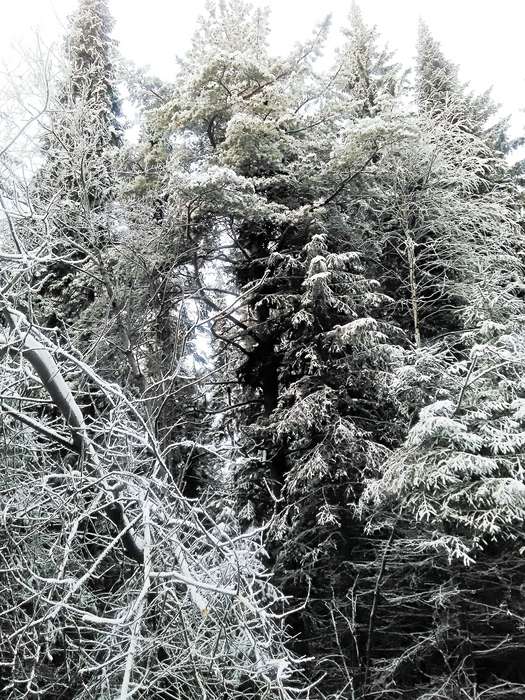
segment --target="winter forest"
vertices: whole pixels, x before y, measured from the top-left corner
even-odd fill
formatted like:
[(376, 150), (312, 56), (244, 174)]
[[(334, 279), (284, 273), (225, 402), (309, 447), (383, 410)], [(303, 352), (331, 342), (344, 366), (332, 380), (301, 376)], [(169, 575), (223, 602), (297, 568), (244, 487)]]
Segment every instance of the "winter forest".
[[(242, 0), (209, 1), (195, 29), (190, 49), (173, 67), (173, 83), (158, 79), (119, 54), (108, 0), (80, 0), (52, 57), (43, 50), (31, 65), (31, 98), (3, 101), (0, 119), (0, 699), (25, 700), (512, 700), (525, 697), (525, 166), (515, 155), (523, 140), (509, 137), (508, 123), (487, 91), (479, 95), (465, 84), (427, 25), (420, 23), (414, 65), (401, 66), (356, 4), (349, 3), (346, 26), (319, 25), (284, 57), (270, 51), (271, 16)], [(329, 30), (340, 38), (334, 55), (324, 53)]]

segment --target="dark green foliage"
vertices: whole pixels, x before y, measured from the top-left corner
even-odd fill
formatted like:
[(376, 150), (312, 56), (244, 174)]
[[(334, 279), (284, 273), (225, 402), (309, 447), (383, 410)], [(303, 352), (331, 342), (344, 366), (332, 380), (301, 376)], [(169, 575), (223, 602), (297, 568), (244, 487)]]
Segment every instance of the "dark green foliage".
[[(245, 559), (268, 567), (272, 582), (287, 596), (288, 647), (301, 656), (312, 699), (443, 700), (517, 698), (523, 696), (523, 534), (525, 499), (522, 454), (525, 443), (525, 337), (523, 333), (523, 217), (518, 165), (513, 170), (505, 161), (513, 146), (489, 96), (470, 93), (424, 23), (419, 28), (413, 104), (404, 73), (353, 2), (335, 68), (324, 76), (315, 67), (329, 24), (283, 59), (274, 57), (268, 49), (268, 14), (238, 0), (209, 4), (173, 85), (131, 74), (131, 93), (143, 117), (138, 145), (123, 146), (108, 6), (104, 0), (81, 0), (66, 43), (66, 64), (44, 142), (44, 164), (32, 184), (36, 214), (49, 207), (48, 248), (53, 258), (36, 275), (34, 315), (66, 344), (70, 339), (104, 379), (127, 389), (121, 415), (143, 421), (162, 456), (165, 473), (146, 474), (146, 456), (132, 476), (144, 491), (169, 488), (185, 507), (176, 518), (155, 521), (156, 533), (188, 523), (204, 540), (207, 566), (214, 570), (213, 538), (219, 533), (240, 542), (253, 529), (264, 541), (264, 553)], [(211, 663), (219, 646), (229, 669), (229, 654), (251, 657), (252, 635), (229, 638), (196, 584), (175, 578), (170, 593), (188, 590), (186, 616), (205, 639), (209, 623), (218, 625), (212, 648), (194, 658), (196, 687), (172, 673), (178, 610), (159, 596), (143, 629), (167, 639), (139, 668), (156, 668), (155, 697), (194, 696), (204, 684), (218, 696), (259, 697), (261, 687), (287, 699), (286, 675), (256, 658), (264, 683), (243, 673), (223, 687)], [(127, 444), (118, 455), (152, 450), (106, 419), (115, 412), (112, 397), (74, 372), (71, 380), (97, 444)], [(120, 591), (144, 569), (145, 557), (125, 545), (84, 593), (98, 616), (118, 612)], [(75, 633), (66, 625), (37, 671), (48, 685), (41, 697), (85, 697), (69, 660), (75, 658)], [(132, 494), (78, 523), (83, 538), (74, 563), (79, 573), (100, 554), (115, 529), (126, 529), (125, 508), (139, 503)], [(34, 548), (35, 567), (45, 574), (46, 550), (60, 524), (50, 518)], [(15, 575), (6, 569), (0, 576), (3, 596), (13, 605), (20, 597)], [(210, 494), (209, 510), (218, 516), (212, 535), (193, 519)], [(250, 608), (237, 590), (225, 617)], [(178, 554), (164, 568), (184, 567), (175, 535), (164, 536)], [(85, 655), (97, 666), (96, 635), (87, 636)], [(59, 415), (43, 408), (40, 417), (56, 426)], [(261, 598), (281, 601), (269, 583)], [(67, 459), (58, 449), (47, 456), (53, 464)], [(40, 612), (28, 602), (27, 619)], [(95, 671), (85, 688), (98, 687)]]
[(106, 0), (82, 0), (70, 23), (70, 29), (64, 47), (63, 74), (54, 99), (54, 105), (43, 146), (44, 163), (32, 184), (37, 204), (40, 210), (48, 210), (53, 238), (49, 245), (58, 262), (52, 263), (37, 282), (39, 291), (37, 312), (44, 325), (56, 327), (68, 335), (72, 319), (78, 322), (75, 332), (84, 343), (92, 339), (88, 319), (81, 319), (94, 301), (105, 275), (100, 274), (107, 248), (114, 243), (116, 238), (111, 210), (118, 186), (114, 170), (115, 150), (122, 142), (122, 129), (119, 122), (120, 106), (114, 71), (114, 46), (110, 34), (113, 25)]

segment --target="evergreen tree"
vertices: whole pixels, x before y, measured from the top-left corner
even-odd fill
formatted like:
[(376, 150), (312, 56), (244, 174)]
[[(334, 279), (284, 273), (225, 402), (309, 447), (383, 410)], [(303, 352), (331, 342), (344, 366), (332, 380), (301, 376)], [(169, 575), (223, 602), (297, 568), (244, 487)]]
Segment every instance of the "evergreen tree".
[[(58, 346), (14, 305), (28, 297), (28, 274), (50, 263), (43, 246), (30, 249), (31, 240), (21, 242), (9, 218), (15, 254), (3, 248), (1, 328), (2, 366), (2, 438), (13, 437), (13, 447), (4, 453), (11, 459), (4, 469), (6, 516), (2, 522), (0, 589), (2, 593), (0, 646), (2, 694), (19, 699), (31, 694), (48, 698), (141, 697), (194, 697), (255, 696), (289, 700), (296, 695), (291, 669), (296, 663), (282, 643), (283, 624), (270, 608), (282, 605), (282, 598), (268, 581), (261, 562), (260, 539), (241, 532), (225, 510), (218, 524), (203, 497), (198, 505), (181, 493), (171, 466), (163, 459), (170, 451), (157, 443), (152, 426), (156, 417), (144, 410), (145, 399), (134, 403), (132, 391), (125, 391), (99, 374), (85, 361), (90, 354), (71, 347), (64, 331)], [(83, 244), (75, 236), (104, 233), (104, 186), (99, 195), (81, 180), (79, 197), (65, 187), (57, 192), (53, 224), (63, 223), (71, 250), (81, 249), (96, 267), (109, 318), (123, 334), (121, 290), (112, 288), (129, 280), (142, 261), (124, 275), (125, 259), (99, 239)], [(171, 291), (163, 274), (157, 289), (160, 299), (154, 297), (140, 309), (147, 321), (146, 336), (155, 322), (150, 319), (156, 311), (164, 316), (151, 342), (155, 352), (161, 349), (160, 370), (154, 369), (157, 358), (149, 358), (154, 380), (148, 390), (160, 389), (160, 396), (147, 399), (155, 408), (172, 397), (174, 379), (178, 379), (185, 350), (176, 347), (185, 318), (179, 300), (162, 303)], [(83, 411), (84, 385), (95, 385), (106, 400), (96, 416)], [(154, 246), (144, 245), (149, 270), (157, 273)], [(119, 206), (119, 224), (124, 228), (130, 219)], [(73, 328), (74, 319), (63, 313), (63, 329)], [(147, 221), (147, 206), (136, 215), (139, 222)], [(36, 211), (46, 201), (40, 188)], [(11, 408), (11, 402), (24, 405), (22, 412)], [(146, 341), (141, 335), (138, 345), (143, 352)], [(179, 324), (169, 317), (179, 310)], [(68, 254), (54, 249), (53, 254), (62, 258)], [(142, 289), (141, 302), (152, 293)], [(104, 374), (114, 375), (104, 362)]]
[[(523, 679), (507, 635), (521, 648), (521, 634), (512, 621), (521, 616), (521, 604), (516, 592), (521, 569), (515, 544), (516, 528), (521, 519), (520, 480), (510, 455), (519, 448), (520, 428), (512, 408), (522, 392), (515, 383), (514, 360), (520, 365), (519, 319), (522, 312), (521, 288), (523, 276), (515, 190), (511, 174), (489, 133), (475, 102), (457, 81), (457, 72), (442, 56), (424, 27), (420, 39), (418, 72), (419, 104), (416, 137), (410, 144), (410, 156), (401, 160), (408, 180), (419, 185), (404, 191), (410, 217), (404, 227), (412, 242), (413, 260), (412, 313), (420, 323), (419, 347), (391, 385), (400, 406), (412, 416), (413, 425), (404, 444), (388, 458), (382, 478), (370, 484), (366, 496), (375, 503), (367, 512), (371, 532), (377, 527), (386, 534), (376, 560), (375, 630), (374, 646), (383, 653), (371, 675), (371, 689), (381, 697), (394, 698), (401, 688), (406, 697), (450, 697), (477, 692), (494, 699), (502, 691), (506, 697), (518, 697)], [(484, 611), (493, 610), (488, 622)]]
[[(395, 439), (396, 425), (385, 435), (380, 427), (396, 412), (382, 394), (391, 363), (396, 361), (402, 336), (384, 320), (383, 299), (376, 282), (364, 273), (351, 229), (350, 203), (392, 135), (379, 120), (354, 129), (320, 111), (323, 85), (316, 80), (310, 65), (318, 52), (318, 37), (286, 59), (275, 62), (265, 50), (267, 26), (258, 12), (238, 3), (224, 3), (204, 20), (185, 65), (185, 76), (172, 100), (156, 112), (153, 119), (163, 134), (157, 143), (169, 145), (169, 195), (171, 217), (184, 225), (195, 252), (193, 265), (198, 297), (211, 311), (219, 359), (236, 368), (242, 385), (227, 402), (225, 391), (213, 399), (226, 410), (227, 420), (236, 417), (235, 442), (240, 442), (241, 456), (237, 460), (235, 484), (245, 524), (263, 524), (271, 517), (277, 499), (279, 513), (267, 545), (277, 581), (300, 604), (311, 592), (304, 611), (295, 615), (294, 628), (303, 635), (297, 649), (315, 657), (316, 674), (323, 671), (323, 655), (328, 648), (339, 670), (325, 687), (339, 692), (359, 670), (359, 653), (343, 620), (353, 604), (345, 596), (357, 576), (349, 561), (362, 528), (352, 513), (366, 474), (372, 474)], [(207, 271), (211, 263), (223, 266), (229, 297), (218, 292)], [(319, 636), (328, 624), (331, 634), (321, 647)], [(355, 97), (355, 113), (362, 108)]]
[(97, 280), (104, 276), (104, 252), (116, 238), (111, 211), (117, 188), (114, 171), (115, 151), (122, 141), (122, 130), (119, 122), (120, 110), (114, 67), (114, 44), (111, 38), (112, 21), (106, 0), (81, 0), (77, 11), (71, 18), (69, 35), (65, 39), (63, 73), (57, 88), (43, 149), (44, 163), (33, 186), (42, 210), (48, 210), (53, 233), (52, 250), (57, 259), (40, 282), (39, 300), (42, 306), (42, 319), (46, 325), (57, 325), (67, 332), (73, 331), (72, 318), (77, 331), (87, 341), (99, 319), (91, 319), (85, 313), (96, 297)]
[[(329, 29), (326, 21), (284, 58), (270, 54), (268, 13), (240, 0), (209, 1), (173, 84), (161, 82), (131, 68), (128, 87), (141, 119), (139, 144), (124, 146), (107, 0), (81, 0), (65, 44), (64, 66), (47, 124), (42, 166), (31, 186), (31, 201), (17, 223), (1, 201), (12, 249), (2, 251), (1, 403), (6, 497), (0, 585), (7, 612), (0, 612), (0, 677), (11, 697), (210, 697), (297, 698), (294, 653), (301, 657), (310, 697), (395, 700), (521, 697), (525, 683), (520, 661), (524, 646), (522, 593), (525, 504), (521, 456), (524, 444), (523, 213), (518, 176), (505, 160), (514, 145), (488, 93), (473, 95), (424, 23), (420, 23), (412, 104), (403, 72), (354, 1), (335, 67), (325, 76), (315, 66)], [(55, 343), (37, 325), (54, 326)]]
[(479, 95), (469, 91), (468, 84), (460, 81), (459, 74), (459, 67), (447, 59), (441, 49), (439, 42), (434, 38), (425, 22), (420, 20), (418, 30), (417, 54), (415, 76), (416, 99), (419, 110), (434, 115), (445, 114), (450, 122), (456, 124), (463, 130), (483, 137), (492, 149), (507, 154), (520, 145), (520, 139), (510, 139), (508, 135), (509, 120), (498, 115), (500, 105), (496, 104), (492, 98), (490, 89)]
[[(495, 298), (509, 286), (509, 280), (516, 276), (515, 204), (516, 192), (508, 167), (485, 129), (487, 114), (482, 119), (475, 103), (457, 80), (456, 74), (438, 51), (427, 29), (422, 27), (416, 84), (426, 86), (426, 97), (419, 96), (417, 115), (411, 114), (399, 105), (384, 99), (374, 127), (390, 130), (390, 145), (383, 153), (377, 177), (366, 182), (361, 197), (354, 207), (355, 222), (361, 231), (361, 250), (372, 262), (377, 277), (393, 301), (390, 310), (393, 318), (412, 335), (416, 345), (443, 333), (460, 330), (463, 324), (472, 325), (474, 316), (484, 318), (484, 312), (478, 309), (488, 297), (480, 288), (493, 283)], [(444, 104), (441, 74), (447, 75), (447, 84), (455, 97)], [(498, 215), (501, 219), (496, 237), (496, 222)], [(365, 119), (360, 128), (371, 128)]]
[(457, 107), (461, 101), (463, 90), (458, 77), (458, 67), (444, 57), (438, 42), (434, 38), (425, 22), (420, 19), (418, 29), (418, 35), (416, 69), (416, 91), (417, 101), (420, 108), (431, 111), (444, 110), (451, 104)]
[(342, 31), (345, 42), (336, 54), (338, 59), (334, 73), (333, 85), (344, 94), (351, 96), (346, 105), (347, 109), (343, 114), (348, 118), (359, 118), (374, 117), (385, 111), (386, 103), (399, 92), (405, 77), (398, 63), (393, 62), (393, 53), (380, 43), (380, 37), (376, 27), (369, 27), (365, 22), (359, 5), (353, 0), (348, 19), (348, 25)]

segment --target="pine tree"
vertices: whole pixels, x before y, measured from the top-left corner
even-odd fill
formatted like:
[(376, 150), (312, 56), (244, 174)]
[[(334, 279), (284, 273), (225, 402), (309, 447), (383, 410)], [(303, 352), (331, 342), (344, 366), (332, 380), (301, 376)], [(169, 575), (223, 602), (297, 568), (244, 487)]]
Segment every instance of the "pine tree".
[[(377, 178), (366, 182), (354, 209), (355, 223), (361, 233), (361, 250), (374, 266), (375, 274), (392, 300), (390, 317), (409, 332), (418, 346), (437, 335), (460, 330), (463, 323), (471, 324), (477, 308), (482, 304), (480, 285), (492, 284), (502, 292), (516, 271), (512, 261), (515, 257), (515, 188), (508, 167), (485, 129), (486, 113), (482, 119), (475, 102), (458, 81), (455, 73), (438, 50), (427, 29), (423, 27), (419, 50), (419, 62), (415, 83), (426, 86), (426, 97), (420, 96), (416, 115), (384, 96), (374, 121), (361, 121), (361, 129), (389, 130), (391, 143), (382, 153)], [(494, 240), (494, 223), (498, 215), (502, 217), (498, 240)], [(502, 236), (511, 254), (504, 263), (505, 247), (499, 244)], [(447, 76), (448, 92), (442, 89), (441, 73)], [(455, 97), (445, 104), (443, 94), (451, 91)]]
[(351, 98), (347, 104), (349, 111), (345, 116), (356, 119), (376, 116), (384, 111), (387, 103), (399, 92), (405, 77), (398, 63), (393, 62), (393, 53), (380, 43), (380, 37), (376, 27), (370, 27), (365, 23), (360, 6), (353, 0), (346, 26), (342, 32), (346, 42), (338, 50), (333, 82), (336, 88)]
[(508, 135), (509, 120), (498, 115), (500, 105), (496, 104), (492, 98), (490, 89), (478, 95), (469, 90), (468, 83), (461, 82), (459, 76), (459, 67), (447, 59), (441, 49), (439, 42), (434, 38), (425, 22), (420, 20), (418, 30), (417, 56), (415, 75), (416, 100), (420, 112), (447, 116), (448, 120), (467, 132), (482, 136), (492, 149), (507, 154), (520, 144), (519, 139), (510, 139)]
[(420, 108), (431, 111), (444, 110), (451, 104), (457, 107), (461, 101), (463, 90), (458, 77), (458, 67), (444, 57), (441, 51), (439, 43), (435, 40), (425, 22), (420, 19), (418, 29), (417, 57), (416, 66), (416, 89), (417, 101)]
[[(521, 561), (521, 524), (523, 520), (523, 478), (520, 463), (523, 435), (520, 407), (522, 402), (522, 316), (511, 309), (507, 322), (486, 320), (478, 329), (463, 335), (463, 346), (471, 350), (454, 362), (434, 347), (434, 400), (421, 410), (419, 420), (410, 431), (406, 443), (389, 457), (381, 480), (370, 483), (365, 497), (375, 503), (368, 516), (397, 531), (388, 551), (383, 551), (382, 566), (386, 580), (378, 608), (383, 623), (377, 642), (384, 650), (383, 672), (378, 674), (375, 683), (385, 689), (380, 697), (395, 697), (387, 688), (403, 688), (407, 696), (418, 686), (430, 694), (445, 687), (451, 698), (458, 692), (481, 692), (494, 699), (503, 691), (509, 697), (519, 697), (523, 676), (519, 659), (525, 640), (519, 625), (523, 610), (520, 584), (523, 568)], [(398, 383), (407, 392), (419, 384), (419, 374), (403, 372)], [(433, 368), (428, 361), (425, 370), (429, 379)], [(410, 672), (405, 665), (410, 658)]]
[[(523, 223), (516, 174), (504, 159), (513, 146), (489, 96), (472, 94), (424, 24), (420, 24), (413, 104), (409, 104), (404, 73), (353, 2), (335, 68), (324, 76), (315, 67), (329, 23), (283, 58), (271, 56), (268, 13), (240, 0), (209, 2), (174, 83), (163, 83), (132, 70), (130, 90), (142, 119), (139, 144), (123, 147), (108, 4), (103, 0), (81, 0), (67, 39), (63, 74), (54, 99), (31, 205), (21, 239), (8, 219), (17, 253), (7, 253), (2, 271), (2, 436), (5, 443), (5, 510), (1, 530), (15, 547), (3, 548), (0, 584), (8, 612), (0, 614), (1, 679), (11, 695), (175, 697), (298, 697), (292, 670), (299, 654), (312, 698), (520, 698), (523, 691), (522, 539), (525, 504), (521, 456), (524, 444)], [(25, 255), (43, 232), (49, 255)], [(55, 327), (56, 343), (38, 329), (34, 320)], [(32, 307), (29, 271), (38, 290)], [(293, 637), (283, 646), (285, 625)]]
[(112, 21), (106, 0), (81, 0), (78, 10), (71, 18), (70, 30), (65, 42), (63, 73), (57, 88), (43, 149), (44, 163), (33, 186), (41, 208), (48, 209), (54, 231), (53, 252), (58, 259), (40, 282), (41, 316), (46, 325), (57, 325), (69, 333), (72, 318), (78, 319), (77, 330), (87, 341), (92, 331), (91, 324), (99, 322), (83, 314), (95, 299), (97, 285), (94, 281), (102, 276), (104, 250), (115, 238), (110, 211), (116, 192), (114, 168), (115, 150), (122, 141), (122, 129), (119, 122), (120, 110), (114, 67), (114, 43), (111, 38)]
[[(396, 361), (402, 336), (383, 319), (385, 301), (375, 281), (365, 274), (356, 246), (360, 240), (351, 234), (350, 202), (376, 164), (391, 135), (380, 120), (353, 130), (321, 110), (323, 87), (311, 71), (319, 40), (312, 40), (286, 60), (274, 61), (265, 50), (267, 26), (258, 12), (238, 3), (223, 4), (202, 23), (175, 96), (152, 116), (160, 135), (152, 152), (152, 164), (168, 145), (169, 215), (184, 225), (194, 252), (193, 266), (198, 298), (211, 314), (218, 360), (236, 368), (241, 387), (214, 396), (212, 405), (223, 408), (241, 453), (236, 458), (235, 486), (245, 525), (263, 524), (271, 517), (277, 498), (279, 514), (267, 544), (276, 579), (299, 604), (312, 593), (304, 611), (294, 615), (294, 629), (304, 634), (297, 648), (315, 657), (316, 674), (323, 671), (323, 653), (329, 648), (339, 668), (327, 688), (340, 691), (360, 669), (351, 631), (342, 621), (353, 605), (345, 596), (357, 574), (348, 561), (363, 528), (352, 514), (366, 474), (372, 474), (393, 443), (396, 427), (383, 436), (380, 425), (396, 413), (382, 394), (391, 363)], [(229, 296), (224, 297), (206, 269), (220, 266)], [(331, 633), (322, 650), (317, 638), (328, 624)], [(236, 375), (222, 375), (227, 383)], [(359, 112), (358, 98), (351, 105)], [(302, 114), (302, 103), (311, 104)]]
[[(395, 190), (409, 205), (408, 233), (412, 241), (414, 294), (420, 331), (418, 348), (391, 385), (400, 406), (412, 416), (412, 427), (404, 444), (388, 458), (382, 478), (369, 484), (365, 497), (374, 503), (367, 511), (370, 530), (387, 533), (376, 559), (375, 619), (382, 622), (376, 625), (375, 645), (384, 655), (371, 675), (371, 690), (383, 698), (393, 698), (400, 690), (408, 697), (456, 697), (458, 693), (518, 697), (522, 677), (513, 649), (522, 647), (521, 633), (512, 622), (521, 616), (521, 603), (516, 593), (521, 570), (516, 529), (521, 520), (521, 478), (511, 455), (520, 449), (521, 430), (516, 412), (522, 392), (514, 370), (521, 364), (519, 331), (522, 309), (521, 288), (523, 276), (515, 190), (510, 172), (489, 133), (475, 101), (458, 82), (456, 70), (442, 56), (425, 28), (420, 41), (418, 70), (419, 104), (416, 138), (408, 142), (411, 155), (401, 160), (407, 181), (420, 184), (405, 190), (397, 173)], [(513, 635), (513, 646), (507, 644), (507, 635)], [(483, 611), (493, 610), (488, 622)]]
[[(444, 109), (421, 107), (420, 115), (410, 115), (396, 98), (402, 77), (354, 6), (347, 40), (329, 101), (311, 69), (315, 43), (285, 61), (273, 61), (266, 50), (267, 19), (239, 2), (210, 7), (183, 68), (185, 73), (171, 99), (151, 114), (144, 180), (176, 227), (185, 229), (192, 254), (187, 260), (200, 308), (210, 313), (217, 362), (228, 364), (209, 403), (213, 411), (224, 412), (223, 433), (234, 447), (235, 485), (245, 524), (263, 524), (277, 511), (267, 545), (277, 581), (299, 602), (311, 593), (305, 608), (293, 615), (294, 630), (302, 635), (295, 648), (315, 657), (310, 672), (320, 671), (328, 648), (339, 669), (323, 688), (332, 693), (351, 686), (363, 696), (378, 684), (378, 662), (382, 647), (395, 656), (388, 639), (398, 624), (404, 642), (432, 623), (432, 606), (412, 608), (403, 618), (386, 614), (383, 594), (393, 577), (404, 591), (410, 576), (391, 577), (390, 557), (400, 555), (415, 524), (409, 518), (368, 538), (354, 511), (365, 481), (403, 440), (407, 424), (416, 420), (420, 408), (448, 390), (448, 367), (465, 358), (463, 339), (441, 358), (433, 339), (452, 330), (456, 334), (488, 317), (501, 320), (515, 301), (516, 258), (503, 249), (516, 230), (511, 187), (486, 184), (489, 177), (499, 178), (501, 161), (483, 132), (465, 128), (470, 108), (476, 125), (481, 122), (471, 100), (457, 100), (463, 112), (451, 113), (447, 94)], [(422, 595), (432, 596), (448, 575), (447, 565), (437, 558), (439, 577), (420, 576)], [(411, 362), (396, 321), (412, 336), (415, 348)], [(381, 294), (375, 277), (383, 281), (389, 297)], [(236, 388), (232, 367), (237, 370), (241, 386)], [(498, 221), (500, 239), (493, 236)]]

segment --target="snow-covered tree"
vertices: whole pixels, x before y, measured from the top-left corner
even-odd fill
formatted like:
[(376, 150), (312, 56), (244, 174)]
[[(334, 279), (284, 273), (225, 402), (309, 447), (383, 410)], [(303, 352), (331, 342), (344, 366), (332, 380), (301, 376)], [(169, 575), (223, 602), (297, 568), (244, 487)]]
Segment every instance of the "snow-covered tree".
[(446, 114), (448, 119), (467, 132), (482, 136), (492, 148), (506, 154), (521, 144), (520, 140), (510, 138), (508, 133), (509, 119), (501, 117), (499, 113), (500, 105), (494, 102), (489, 89), (479, 95), (469, 90), (468, 84), (461, 81), (459, 75), (459, 67), (446, 58), (439, 44), (424, 21), (420, 20), (418, 30), (417, 54), (415, 75), (416, 99), (420, 111), (433, 114)]
[[(266, 523), (276, 506), (280, 517), (268, 539), (269, 556), (274, 566), (275, 578), (300, 605), (311, 594), (304, 610), (295, 615), (295, 629), (303, 634), (296, 647), (314, 657), (315, 674), (323, 673), (323, 655), (329, 645), (339, 670), (330, 683), (331, 690), (342, 690), (359, 665), (349, 629), (332, 615), (345, 615), (351, 604), (345, 596), (356, 575), (345, 560), (362, 527), (352, 515), (365, 474), (373, 472), (391, 444), (396, 427), (385, 437), (379, 427), (394, 411), (381, 392), (403, 336), (383, 320), (383, 298), (376, 282), (365, 274), (352, 234), (349, 204), (364, 177), (371, 177), (391, 135), (378, 120), (361, 128), (348, 127), (331, 103), (322, 112), (325, 82), (317, 79), (311, 67), (324, 32), (283, 60), (272, 59), (266, 48), (266, 19), (249, 6), (237, 2), (222, 4), (202, 21), (173, 98), (151, 114), (151, 133), (158, 129), (150, 150), (152, 168), (167, 159), (169, 176), (166, 186), (171, 219), (185, 229), (192, 249), (195, 296), (209, 315), (218, 364), (228, 363), (224, 382), (240, 377), (241, 387), (212, 396), (212, 406), (233, 428), (233, 441), (239, 445), (235, 483), (245, 525)], [(324, 648), (313, 640), (327, 624), (331, 631)], [(338, 637), (344, 638), (345, 654), (338, 646)]]
[(522, 624), (523, 426), (523, 208), (515, 172), (505, 160), (512, 144), (489, 96), (472, 94), (424, 24), (420, 25), (413, 101), (402, 69), (354, 2), (333, 67), (324, 74), (315, 64), (327, 37), (328, 21), (284, 57), (270, 52), (270, 14), (242, 0), (210, 1), (172, 81), (164, 82), (128, 65), (126, 79), (139, 124), (138, 143), (125, 143), (121, 127), (111, 20), (107, 0), (80, 0), (67, 37), (61, 74), (44, 107), (26, 126), (43, 125), (41, 166), (28, 187), (11, 177), (18, 166), (10, 150), (20, 128), (6, 128), (6, 148), (1, 147), (0, 406), (4, 482), (0, 545), (0, 680), (6, 697), (196, 697), (433, 699), (522, 697)]
[[(410, 694), (413, 684), (426, 687), (427, 697), (439, 697), (439, 689), (446, 688), (450, 696), (458, 692), (480, 692), (493, 699), (504, 693), (517, 698), (524, 679), (519, 658), (525, 642), (520, 623), (523, 613), (520, 579), (523, 574), (521, 529), (524, 515), (522, 460), (523, 422), (520, 411), (523, 400), (523, 318), (517, 313), (506, 324), (486, 320), (479, 328), (463, 335), (461, 359), (452, 362), (443, 347), (423, 364), (424, 352), (420, 353), (420, 366), (435, 385), (434, 400), (422, 409), (403, 446), (390, 455), (380, 479), (370, 481), (365, 494), (370, 526), (390, 529), (395, 536), (379, 560), (385, 580), (377, 610), (382, 620), (378, 640), (386, 655), (375, 682), (384, 689), (382, 697), (393, 698), (388, 689), (395, 686)], [(418, 386), (418, 373), (407, 369), (399, 376), (399, 387), (406, 391)], [(407, 673), (406, 662), (409, 658), (412, 671)]]
[(353, 0), (346, 27), (343, 29), (344, 43), (338, 50), (332, 85), (351, 98), (346, 105), (348, 109), (343, 112), (345, 118), (355, 118), (374, 117), (384, 111), (386, 103), (401, 90), (405, 77), (399, 64), (393, 61), (393, 53), (383, 45), (377, 28), (368, 26), (365, 22), (359, 5)]
[(521, 329), (523, 272), (517, 196), (511, 173), (486, 126), (487, 115), (458, 82), (456, 70), (443, 58), (426, 28), (420, 37), (418, 75), (419, 114), (413, 123), (413, 137), (405, 141), (384, 192), (406, 216), (397, 235), (389, 213), (388, 226), (400, 252), (403, 235), (411, 244), (408, 270), (391, 265), (386, 274), (403, 282), (397, 297), (410, 300), (416, 347), (411, 360), (408, 353), (390, 385), (402, 410), (412, 416), (412, 426), (403, 445), (390, 455), (380, 478), (369, 483), (364, 500), (370, 531), (385, 534), (376, 556), (374, 607), (375, 647), (383, 649), (383, 658), (370, 673), (370, 690), (380, 697), (393, 698), (399, 692), (430, 698), (479, 693), (495, 699), (500, 692), (512, 698), (523, 680), (516, 654), (523, 644), (518, 626), (523, 607), (516, 592), (521, 571), (518, 530), (521, 519), (520, 426), (516, 411), (520, 399)]
[(120, 109), (114, 66), (114, 43), (111, 38), (112, 21), (106, 0), (81, 0), (77, 12), (71, 17), (69, 32), (65, 40), (62, 65), (49, 114), (43, 146), (43, 164), (32, 186), (40, 213), (47, 210), (52, 229), (53, 239), (50, 243), (58, 259), (48, 270), (44, 278), (39, 280), (42, 321), (90, 339), (91, 324), (95, 325), (101, 321), (84, 313), (95, 299), (102, 272), (105, 249), (117, 236), (114, 216), (111, 209), (118, 186), (115, 177), (115, 155), (122, 138), (122, 128), (119, 123)]
[(458, 100), (443, 107), (440, 76), (445, 70), (439, 61), (424, 60), (427, 52), (438, 48), (425, 28), (419, 49), (420, 62), (415, 81), (436, 84), (418, 104), (419, 114), (411, 114), (402, 103), (386, 99), (376, 117), (356, 124), (354, 128), (382, 134), (388, 141), (373, 177), (364, 182), (361, 195), (354, 205), (355, 226), (360, 230), (362, 252), (375, 265), (375, 274), (393, 301), (390, 311), (392, 317), (410, 333), (417, 345), (434, 336), (459, 329), (485, 317), (487, 304), (499, 305), (508, 295), (518, 274), (516, 266), (519, 246), (517, 239), (516, 189), (511, 171), (485, 129), (487, 114), (481, 119), (474, 102), (451, 69), (445, 72), (450, 82), (455, 75), (454, 90)]
[[(186, 499), (169, 467), (140, 401), (134, 401), (133, 393), (102, 377), (62, 335), (59, 343), (23, 311), (30, 294), (27, 283), (57, 255), (35, 234), (49, 222), (35, 218), (39, 200), (21, 217), (4, 210), (10, 242), (2, 239), (0, 281), (0, 373), (2, 425), (2, 515), (0, 543), (0, 684), (4, 697), (145, 698), (174, 696), (219, 698), (251, 695), (287, 699), (302, 693), (296, 660), (285, 646), (283, 598), (269, 581), (262, 565), (261, 532), (243, 533), (226, 510), (215, 520), (213, 503)], [(84, 408), (86, 386), (96, 386), (106, 401), (97, 415)]]

